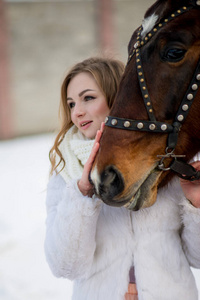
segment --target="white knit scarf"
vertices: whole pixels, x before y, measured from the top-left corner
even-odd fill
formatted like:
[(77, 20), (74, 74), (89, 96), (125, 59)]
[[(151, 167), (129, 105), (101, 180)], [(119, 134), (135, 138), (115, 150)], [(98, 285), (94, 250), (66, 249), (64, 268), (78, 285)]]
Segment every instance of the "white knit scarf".
[[(94, 140), (91, 140), (87, 138), (79, 131), (75, 125), (73, 125), (67, 132), (65, 135), (63, 140), (59, 146), (59, 150), (60, 150), (65, 161), (65, 166), (62, 171), (61, 170), (63, 166), (62, 162), (57, 169), (60, 173), (60, 175), (65, 179), (63, 180), (68, 181), (71, 179), (80, 179), (82, 175), (83, 171), (83, 168), (91, 152), (94, 142)], [(59, 162), (60, 158), (57, 154), (56, 159), (56, 164)]]

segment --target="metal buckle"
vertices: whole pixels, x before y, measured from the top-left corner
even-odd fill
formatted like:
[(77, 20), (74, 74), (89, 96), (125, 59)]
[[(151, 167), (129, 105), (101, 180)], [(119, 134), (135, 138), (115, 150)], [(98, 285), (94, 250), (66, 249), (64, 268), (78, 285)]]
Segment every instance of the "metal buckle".
[(164, 162), (165, 159), (168, 158), (173, 158), (175, 159), (184, 157), (187, 155), (178, 155), (174, 154), (174, 150), (176, 149), (172, 149), (171, 152), (168, 152), (169, 150), (168, 146), (165, 151), (166, 154), (164, 155), (157, 155), (158, 158), (162, 158), (161, 159), (158, 165), (158, 169), (163, 171), (167, 171), (170, 170), (170, 167), (165, 167)]

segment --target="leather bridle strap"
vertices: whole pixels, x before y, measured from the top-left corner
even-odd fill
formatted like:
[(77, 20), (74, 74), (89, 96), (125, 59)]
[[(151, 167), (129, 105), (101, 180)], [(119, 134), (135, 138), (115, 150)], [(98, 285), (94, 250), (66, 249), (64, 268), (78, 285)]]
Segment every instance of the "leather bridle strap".
[[(148, 101), (145, 102), (148, 110), (150, 110), (151, 115), (151, 120), (135, 120), (116, 117), (108, 116), (105, 121), (106, 125), (107, 126), (120, 129), (136, 131), (152, 132), (159, 133), (169, 133), (167, 145), (167, 149), (175, 149), (177, 143), (179, 131), (189, 112), (189, 110), (194, 100), (200, 85), (200, 61), (199, 61), (188, 89), (179, 107), (178, 111), (174, 120), (173, 124), (169, 124), (164, 122), (156, 121), (154, 115), (152, 111), (151, 105), (148, 104)], [(148, 98), (149, 100), (149, 96), (147, 94)]]
[(148, 131), (159, 133), (163, 132), (168, 133), (170, 133), (174, 131), (174, 129), (172, 125), (162, 122), (157, 121), (139, 120), (134, 120), (122, 118), (115, 117), (109, 116), (105, 119), (106, 126), (107, 126), (119, 129), (129, 130), (133, 131), (137, 131), (150, 132)]
[[(141, 54), (141, 49), (157, 32), (161, 28), (173, 19), (195, 7), (200, 7), (200, 1), (191, 0), (191, 6), (185, 6), (176, 11), (155, 26), (146, 36), (142, 37), (141, 30), (142, 32), (142, 25), (138, 30), (137, 41), (131, 54), (129, 57), (128, 64), (135, 54), (136, 58), (136, 65), (138, 78), (143, 99), (148, 114), (149, 120), (135, 120), (116, 117), (108, 116), (105, 121), (106, 126), (120, 129), (160, 133), (169, 133), (168, 137), (165, 155), (160, 155), (161, 159), (158, 165), (158, 169), (165, 171), (170, 169), (177, 173), (182, 178), (191, 180), (195, 180), (200, 178), (199, 172), (198, 172), (188, 164), (177, 160), (177, 157), (183, 157), (183, 155), (176, 155), (173, 153), (177, 144), (179, 131), (188, 114), (190, 108), (197, 93), (200, 83), (200, 59), (199, 61), (188, 89), (181, 103), (174, 120), (173, 124), (157, 121), (154, 114), (151, 100), (147, 88), (142, 65)], [(165, 158), (173, 158), (174, 158), (172, 164), (166, 168), (163, 163)]]
[(170, 164), (170, 169), (178, 174), (179, 177), (183, 179), (191, 181), (198, 180), (200, 179), (200, 171), (198, 171), (192, 166), (182, 161), (181, 161), (174, 159), (171, 165)]
[[(188, 114), (194, 99), (198, 91), (198, 89), (200, 85), (200, 59), (199, 61), (190, 84), (186, 93), (179, 107), (178, 111), (176, 115), (175, 120), (172, 126), (175, 128), (176, 127), (180, 129)], [(168, 143), (167, 147), (173, 149), (175, 148), (177, 143), (179, 130), (176, 130), (176, 131), (169, 134), (168, 139)]]

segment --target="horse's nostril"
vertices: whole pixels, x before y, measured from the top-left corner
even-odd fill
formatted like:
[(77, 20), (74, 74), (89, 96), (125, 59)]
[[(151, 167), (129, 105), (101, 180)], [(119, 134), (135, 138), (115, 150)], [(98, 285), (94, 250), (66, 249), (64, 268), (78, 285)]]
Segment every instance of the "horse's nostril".
[(109, 166), (101, 175), (100, 194), (103, 200), (104, 199), (111, 200), (117, 195), (124, 190), (124, 182), (122, 176), (118, 170), (114, 167), (113, 166)]
[(103, 171), (102, 178), (102, 182), (106, 185), (108, 185), (113, 184), (116, 179), (117, 181), (117, 175), (116, 171), (112, 168), (114, 167), (109, 167), (109, 169), (104, 172)]

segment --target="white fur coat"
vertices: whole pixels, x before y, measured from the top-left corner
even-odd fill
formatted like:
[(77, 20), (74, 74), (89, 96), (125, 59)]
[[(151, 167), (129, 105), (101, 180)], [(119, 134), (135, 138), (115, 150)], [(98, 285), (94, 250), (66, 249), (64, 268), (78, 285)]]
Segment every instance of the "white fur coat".
[(134, 265), (139, 296), (139, 300), (197, 300), (198, 296), (194, 278), (189, 266), (200, 268), (200, 209), (194, 208), (184, 197), (179, 184), (176, 179), (167, 187), (159, 190), (157, 202), (152, 207), (136, 212), (132, 212), (124, 208), (116, 208), (107, 206), (99, 200), (83, 196), (78, 189), (76, 180), (71, 180), (67, 182), (58, 174), (50, 179), (47, 192), (47, 212), (45, 250), (48, 263), (54, 275), (58, 277), (65, 277), (74, 281), (73, 300), (123, 300), (128, 287), (130, 266)]
[(64, 157), (66, 165), (59, 175), (55, 175), (50, 179), (47, 192), (47, 227), (45, 245), (46, 257), (51, 269), (55, 276), (68, 278), (74, 281), (73, 300), (123, 300), (128, 287), (130, 266), (134, 265), (139, 296), (139, 300), (197, 300), (198, 296), (194, 278), (189, 265), (200, 268), (200, 209), (194, 208), (184, 197), (178, 180), (174, 180), (169, 186), (159, 191), (156, 203), (151, 207), (135, 212), (130, 211), (125, 208), (116, 208), (107, 206), (99, 199), (86, 197), (81, 194), (77, 186), (77, 179), (81, 177), (83, 166), (90, 154), (93, 141), (87, 139), (73, 126), (66, 134), (60, 146), (60, 150)]

